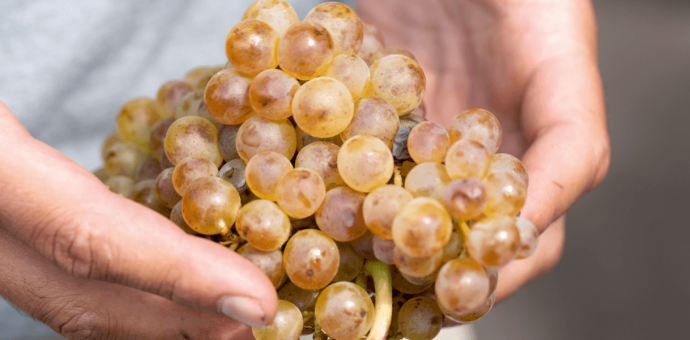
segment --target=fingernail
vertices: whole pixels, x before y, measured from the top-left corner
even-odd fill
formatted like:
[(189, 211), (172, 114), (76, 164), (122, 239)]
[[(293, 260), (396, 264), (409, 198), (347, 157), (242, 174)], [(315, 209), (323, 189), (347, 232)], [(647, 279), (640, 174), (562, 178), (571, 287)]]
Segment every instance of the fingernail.
[(219, 302), (221, 312), (226, 316), (256, 328), (262, 328), (266, 326), (266, 316), (263, 309), (257, 300), (250, 298), (238, 296), (228, 296), (220, 299)]

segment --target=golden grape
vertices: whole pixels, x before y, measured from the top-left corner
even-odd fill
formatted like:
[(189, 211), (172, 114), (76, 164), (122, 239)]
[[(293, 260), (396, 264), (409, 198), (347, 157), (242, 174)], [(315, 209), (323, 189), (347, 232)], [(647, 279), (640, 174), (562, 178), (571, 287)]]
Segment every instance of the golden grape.
[(287, 119), (273, 121), (257, 115), (250, 118), (240, 126), (236, 138), (236, 147), (239, 155), (246, 163), (256, 154), (270, 151), (280, 153), (288, 159), (292, 159), (296, 149), (296, 134), (293, 126)]
[(289, 219), (281, 209), (273, 202), (266, 200), (255, 200), (241, 207), (238, 213), (235, 227), (239, 235), (255, 248), (262, 251), (272, 251), (280, 248), (288, 240), (291, 230), (291, 225)]
[(217, 177), (202, 177), (190, 184), (185, 191), (183, 196), (181, 209), (184, 219), (192, 230), (198, 233), (206, 235), (227, 234), (234, 223), (241, 204), (239, 194), (231, 184)]
[(223, 162), (218, 145), (218, 129), (208, 120), (200, 117), (190, 116), (176, 120), (170, 127), (166, 135), (164, 146), (167, 157), (173, 164), (179, 163), (182, 159), (192, 156), (206, 158), (213, 162), (217, 167)]
[(429, 197), (443, 203), (444, 197), (444, 193), (448, 184), (451, 180), (446, 173), (446, 169), (443, 164), (430, 162), (417, 165), (409, 172), (404, 183), (406, 191), (407, 190), (415, 197)]
[(253, 193), (258, 197), (272, 201), (277, 201), (276, 190), (278, 181), (289, 171), (293, 169), (293, 166), (288, 159), (284, 156), (275, 152), (264, 152), (256, 155), (247, 163), (245, 171), (246, 182)]
[(351, 138), (358, 135), (370, 135), (378, 138), (384, 142), (389, 148), (393, 147), (394, 140), (400, 125), (400, 121), (396, 110), (391, 104), (379, 97), (373, 96), (368, 96), (354, 101), (354, 113), (352, 121), (348, 126), (341, 134), (342, 140), (346, 141)]
[(482, 218), (478, 220), (473, 224), (466, 241), (468, 253), (474, 260), (486, 267), (498, 267), (506, 264), (515, 257), (520, 247), (520, 233), (516, 225), (516, 221), (514, 217), (502, 215), (494, 215), (494, 216)]
[(187, 187), (198, 178), (209, 176), (216, 176), (218, 173), (218, 169), (216, 165), (208, 159), (200, 157), (195, 157), (191, 156), (183, 159), (176, 165), (172, 174), (172, 183), (176, 192), (180, 195), (183, 195)]
[(315, 213), (323, 202), (326, 194), (325, 186), (320, 176), (315, 172), (311, 170), (303, 168), (298, 168), (288, 171), (279, 181), (275, 188), (276, 192), (277, 203), (286, 214), (293, 218), (300, 219), (305, 218)]
[(485, 146), (491, 155), (495, 154), (500, 146), (502, 139), (502, 128), (497, 118), (488, 111), (481, 109), (470, 109), (460, 113), (452, 120), (449, 131), (451, 142), (452, 144), (461, 139), (467, 139), (476, 141)]
[(393, 158), (390, 150), (387, 145), (376, 137), (365, 135), (361, 135), (351, 138), (343, 144), (338, 154), (338, 169), (341, 176), (347, 185), (360, 192), (369, 192), (387, 183), (393, 174), (394, 168)]
[(283, 262), (288, 276), (292, 282), (300, 288), (309, 290), (320, 289), (329, 284), (335, 276), (338, 270), (339, 262), (339, 251), (335, 242), (323, 232), (313, 229), (305, 229), (297, 232), (289, 239), (284, 250)]
[(139, 97), (131, 100), (124, 104), (120, 110), (116, 119), (116, 127), (120, 137), (122, 140), (132, 142), (144, 150), (149, 151), (148, 139), (151, 129), (155, 122), (161, 119), (161, 115), (153, 99), (145, 97)]
[(240, 22), (233, 26), (226, 39), (225, 51), (229, 61), (238, 72), (251, 76), (255, 76), (264, 70), (273, 69), (278, 66), (277, 53), (278, 45), (280, 38), (278, 33), (268, 24), (262, 21), (253, 19), (248, 19)]
[(249, 90), (249, 98), (250, 104), (255, 112), (262, 117), (271, 120), (279, 120), (289, 118), (292, 114), (292, 101), (294, 96), (300, 85), (298, 81), (283, 71), (276, 69), (269, 69), (258, 74), (252, 81)]
[(403, 208), (406, 204), (410, 202), (413, 198), (412, 194), (399, 186), (391, 185), (384, 185), (374, 190), (368, 194), (364, 201), (363, 208), (363, 216), (368, 229), (377, 236), (385, 239), (392, 240), (392, 224), (395, 217)]
[(325, 77), (321, 77), (309, 81), (302, 85), (296, 92), (292, 102), (292, 111), (295, 122), (303, 130), (310, 135), (320, 138), (326, 138), (335, 136), (342, 132), (351, 122), (354, 112), (354, 103), (350, 94), (345, 85), (332, 78)]
[(348, 89), (354, 100), (361, 98), (366, 95), (370, 85), (370, 74), (369, 67), (363, 59), (357, 56), (341, 54), (335, 57), (331, 65), (322, 76), (334, 78), (344, 84)]
[(355, 240), (364, 234), (367, 230), (362, 213), (362, 207), (365, 195), (346, 187), (338, 187), (328, 191), (322, 204), (316, 212), (315, 217), (316, 222), (320, 230), (324, 232), (336, 241), (343, 242)]
[(338, 173), (337, 162), (337, 157), (340, 147), (332, 143), (326, 142), (314, 142), (301, 149), (298, 154), (295, 161), (295, 167), (302, 168), (306, 168), (315, 171), (323, 180), (327, 191), (337, 187), (346, 185)]
[(216, 120), (222, 124), (231, 125), (241, 124), (254, 114), (249, 101), (249, 89), (251, 82), (250, 78), (239, 73), (234, 69), (224, 69), (215, 74), (209, 81), (205, 89), (205, 102), (209, 114)]
[(278, 48), (278, 61), (281, 69), (292, 76), (301, 80), (308, 80), (319, 76), (327, 70), (331, 63), (335, 54), (335, 49), (333, 39), (325, 27), (317, 23), (305, 21), (293, 25), (288, 29), (280, 41)]
[(396, 109), (399, 115), (402, 116), (412, 111), (421, 104), (424, 94), (426, 86), (426, 78), (421, 68), (417, 62), (410, 58), (402, 55), (389, 55), (378, 60), (370, 67), (371, 77), (371, 88), (370, 93), (380, 97), (392, 104)]
[(452, 226), (450, 216), (440, 203), (433, 199), (426, 197), (418, 197), (409, 202), (402, 211), (398, 213), (393, 222), (392, 230), (393, 239), (397, 248), (408, 255), (416, 257), (429, 257), (442, 250), (450, 238), (452, 231)]
[(242, 20), (253, 19), (260, 20), (270, 25), (277, 34), (282, 39), (289, 27), (299, 22), (299, 18), (295, 10), (288, 2), (280, 0), (257, 0), (247, 8), (243, 15)]

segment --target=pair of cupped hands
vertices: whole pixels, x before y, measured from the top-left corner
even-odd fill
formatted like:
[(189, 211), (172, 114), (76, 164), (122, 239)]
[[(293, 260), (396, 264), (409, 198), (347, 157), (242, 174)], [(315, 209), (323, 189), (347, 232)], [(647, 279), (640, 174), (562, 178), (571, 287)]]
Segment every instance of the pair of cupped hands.
[[(270, 323), (277, 309), (277, 296), (272, 284), (259, 269), (239, 255), (205, 239), (187, 235), (168, 219), (134, 202), (111, 193), (95, 176), (47, 145), (31, 137), (6, 106), (0, 105), (0, 295), (69, 339), (252, 339), (249, 325), (261, 327)], [(534, 223), (542, 233), (537, 251), (527, 259), (514, 261), (499, 270), (498, 302), (554, 267), (560, 258), (564, 242), (565, 212), (580, 196), (597, 186), (605, 176), (610, 159), (602, 85), (597, 64), (597, 29), (591, 2), (579, 0), (380, 0), (358, 2), (361, 18), (376, 25), (383, 33), (388, 46), (400, 46), (413, 52), (427, 75), (426, 107), (428, 119), (446, 126), (455, 115), (472, 106), (487, 109), (499, 117), (504, 135), (500, 151), (521, 157), (530, 177), (527, 200), (520, 214)]]

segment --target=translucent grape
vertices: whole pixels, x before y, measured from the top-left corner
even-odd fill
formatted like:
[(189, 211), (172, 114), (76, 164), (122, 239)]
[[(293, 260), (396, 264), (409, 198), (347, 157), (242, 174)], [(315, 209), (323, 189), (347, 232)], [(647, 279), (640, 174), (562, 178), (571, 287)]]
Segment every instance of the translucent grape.
[(371, 76), (371, 94), (378, 96), (392, 104), (396, 109), (399, 115), (404, 115), (410, 112), (420, 105), (424, 95), (426, 84), (425, 76), (420, 66), (411, 58), (401, 55), (390, 55), (377, 60), (370, 68)]
[(196, 232), (190, 228), (184, 219), (182, 215), (181, 208), (182, 203), (180, 200), (173, 208), (170, 215), (170, 220), (178, 226), (185, 232), (190, 235), (196, 235)]
[(105, 168), (102, 167), (92, 172), (99, 180), (104, 183), (109, 179), (109, 177)]
[(414, 167), (408, 174), (404, 183), (406, 191), (407, 190), (415, 197), (429, 197), (443, 203), (444, 197), (444, 193), (448, 184), (451, 180), (446, 173), (446, 169), (443, 164), (435, 163), (423, 163)]
[(427, 297), (420, 296), (411, 299), (404, 303), (399, 312), (398, 317), (398, 323), (400, 331), (405, 338), (411, 340), (431, 340), (439, 333), (443, 325), (444, 320), (444, 316), (442, 312), (435, 301)]
[(207, 87), (208, 83), (212, 77), (222, 70), (226, 69), (225, 65), (220, 65), (218, 66), (210, 67), (199, 77), (198, 81), (194, 87), (195, 89), (199, 89), (203, 90)]
[(410, 58), (417, 62), (418, 62), (414, 55), (409, 51), (405, 49), (398, 47), (384, 47), (376, 52), (373, 58), (374, 62), (384, 57), (391, 55), (402, 55)]
[(456, 231), (454, 231), (451, 235), (450, 239), (446, 245), (443, 250), (442, 262), (447, 262), (456, 258), (461, 254), (465, 247), (465, 241), (463, 233)]
[(530, 221), (524, 218), (520, 217), (516, 217), (516, 226), (519, 232), (520, 241), (520, 245), (517, 256), (517, 259), (523, 259), (529, 257), (536, 249), (538, 245), (539, 239), (539, 232), (535, 225)]
[(196, 89), (184, 95), (179, 101), (175, 107), (174, 112), (174, 118), (177, 119), (187, 116), (192, 116), (196, 115), (198, 111), (200, 106), (204, 99), (204, 89)]
[(511, 155), (502, 153), (497, 153), (491, 156), (491, 163), (488, 172), (491, 173), (499, 173), (508, 172), (513, 174), (519, 177), (527, 187), (529, 181), (528, 174), (525, 167), (519, 159)]
[(487, 198), (485, 189), (483, 184), (479, 179), (471, 177), (471, 178), (460, 179), (452, 181), (446, 186), (443, 198), (444, 205), (453, 217), (462, 220), (472, 220), (480, 217), (486, 205)]
[(234, 159), (241, 158), (239, 154), (236, 147), (236, 137), (239, 129), (241, 125), (228, 125), (220, 124), (218, 130), (219, 135), (218, 140), (220, 153), (223, 159), (228, 162)]
[(385, 185), (374, 190), (366, 196), (363, 206), (363, 216), (368, 229), (377, 236), (385, 239), (392, 240), (392, 224), (395, 217), (403, 208), (403, 207), (414, 198), (409, 192), (402, 188), (394, 185)]
[(315, 311), (315, 317), (324, 332), (334, 338), (341, 340), (357, 340), (363, 337), (367, 333), (374, 323), (374, 306), (370, 298), (365, 290), (354, 283), (348, 282), (339, 282), (331, 285), (322, 291), (317, 300)]
[(338, 270), (339, 262), (339, 252), (336, 243), (324, 233), (318, 230), (312, 229), (305, 229), (297, 232), (290, 238), (285, 247), (283, 260), (287, 275), (294, 284), (303, 289), (310, 289), (308, 290), (320, 289), (328, 285), (335, 276)]
[(473, 177), (482, 178), (486, 175), (491, 161), (491, 157), (487, 149), (481, 144), (472, 140), (461, 140), (454, 143), (449, 150), (445, 158), (445, 163), (448, 174), (452, 179), (457, 179)]
[(160, 164), (153, 157), (149, 156), (140, 161), (136, 167), (134, 178), (135, 182), (150, 179), (155, 179), (162, 170)]
[(223, 162), (218, 146), (218, 132), (215, 126), (209, 120), (199, 117), (184, 117), (175, 121), (170, 127), (166, 135), (164, 146), (167, 157), (173, 164), (177, 164), (184, 158), (193, 156), (196, 157), (206, 158), (213, 162), (217, 167)]
[(317, 298), (320, 292), (319, 290), (306, 290), (301, 288), (297, 286), (292, 282), (288, 282), (282, 286), (278, 292), (278, 297), (279, 299), (288, 301), (292, 303), (302, 312), (307, 311), (314, 311)]
[(179, 162), (175, 167), (172, 176), (172, 183), (176, 192), (181, 195), (183, 195), (188, 186), (196, 180), (202, 177), (215, 176), (218, 174), (218, 169), (216, 165), (208, 159), (199, 157), (187, 157)]
[(171, 80), (162, 85), (157, 93), (155, 102), (156, 104), (161, 118), (170, 118), (174, 117), (174, 112), (175, 108), (181, 99), (189, 92), (193, 91), (193, 87), (185, 81), (179, 80)]
[(379, 138), (391, 149), (400, 125), (399, 119), (396, 110), (392, 105), (381, 98), (373, 96), (369, 96), (354, 101), (354, 115), (352, 120), (348, 127), (340, 134), (344, 142), (351, 138), (358, 135), (370, 135)]
[(283, 155), (288, 159), (292, 159), (296, 150), (296, 134), (293, 125), (287, 120), (278, 120), (274, 121), (263, 118), (257, 115), (250, 118), (244, 123), (241, 126), (237, 133), (236, 140), (236, 144), (237, 152), (246, 163), (256, 154), (270, 151), (279, 153)]
[(276, 69), (269, 69), (258, 74), (252, 81), (249, 90), (249, 97), (250, 105), (257, 114), (264, 118), (272, 120), (279, 120), (289, 118), (292, 114), (291, 102), (300, 85), (298, 81), (283, 71)]
[(278, 45), (280, 38), (278, 33), (268, 24), (262, 21), (253, 19), (248, 19), (239, 22), (231, 29), (226, 39), (225, 51), (229, 61), (237, 71), (250, 76), (255, 76), (264, 70), (273, 69), (278, 66), (277, 53)]
[(355, 11), (347, 5), (337, 2), (327, 2), (314, 7), (307, 15), (304, 20), (321, 24), (326, 28), (332, 37), (335, 49), (335, 55), (345, 54), (348, 55), (354, 55), (359, 51), (363, 38), (363, 26), (361, 21)]
[(276, 187), (279, 180), (288, 172), (294, 168), (289, 160), (282, 155), (275, 152), (264, 152), (256, 155), (248, 162), (245, 171), (245, 178), (248, 185), (252, 192), (261, 198), (273, 201), (277, 201), (276, 191)]
[(488, 313), (494, 305), (496, 297), (496, 293), (492, 293), (487, 299), (483, 305), (478, 309), (474, 311), (468, 313), (457, 315), (450, 312), (446, 313), (449, 318), (454, 321), (460, 323), (468, 323), (473, 322), (478, 320)]
[(292, 104), (292, 110), (294, 119), (297, 125), (310, 135), (320, 138), (326, 138), (335, 136), (342, 132), (351, 122), (354, 112), (354, 103), (350, 94), (345, 85), (332, 78), (322, 77), (308, 81), (302, 85), (295, 94)]
[(461, 139), (467, 139), (476, 141), (485, 146), (491, 155), (495, 154), (501, 144), (502, 136), (502, 128), (497, 118), (488, 111), (481, 109), (469, 109), (459, 114), (452, 120), (449, 131), (451, 142), (452, 144)]
[(346, 243), (336, 242), (339, 250), (339, 265), (338, 270), (332, 282), (347, 281), (352, 281), (361, 272), (364, 262), (364, 257), (355, 252), (350, 243)]
[(334, 78), (344, 84), (348, 89), (354, 100), (361, 98), (366, 95), (370, 85), (370, 77), (371, 77), (367, 63), (361, 58), (357, 56), (341, 54), (335, 57), (331, 65), (322, 76)]
[(169, 128), (174, 122), (174, 118), (165, 118), (167, 119), (162, 119), (153, 124), (150, 134), (148, 142), (150, 156), (157, 160), (161, 164), (161, 153), (164, 152), (164, 144), (166, 135)]
[(155, 193), (155, 180), (144, 180), (134, 185), (131, 196), (132, 200), (145, 206), (167, 217), (170, 215), (171, 210), (160, 202), (157, 197)]
[(285, 278), (285, 270), (282, 261), (282, 252), (278, 249), (267, 251), (261, 251), (252, 246), (250, 242), (238, 248), (237, 253), (256, 265), (270, 280), (273, 284), (275, 288), (278, 288)]
[(295, 78), (302, 80), (308, 80), (319, 76), (325, 72), (332, 62), (334, 56), (335, 50), (333, 39), (325, 27), (317, 23), (305, 21), (293, 25), (287, 30), (284, 36), (280, 41), (278, 49), (278, 60), (281, 69)]
[(274, 340), (278, 339), (285, 340), (299, 340), (303, 326), (303, 316), (299, 309), (293, 304), (287, 301), (279, 300), (278, 303), (278, 308), (274, 320), (267, 326), (260, 329), (256, 328), (252, 328), (252, 334), (256, 340)]
[(392, 151), (394, 157), (397, 162), (401, 162), (411, 159), (407, 145), (409, 134), (414, 127), (415, 126), (425, 120), (424, 119), (412, 113), (400, 118), (400, 126), (395, 136)]
[(311, 170), (303, 168), (298, 168), (288, 171), (279, 181), (275, 188), (276, 194), (277, 202), (281, 209), (290, 217), (299, 219), (308, 217), (316, 212), (323, 202), (326, 195), (325, 186), (320, 176), (315, 172)]
[(405, 280), (406, 280), (413, 284), (420, 286), (426, 285), (430, 285), (436, 281), (438, 274), (440, 270), (440, 267), (437, 267), (437, 269), (431, 273), (431, 274), (419, 277), (411, 276), (401, 272), (401, 274)]
[(116, 122), (116, 127), (120, 137), (122, 140), (132, 142), (148, 152), (148, 140), (151, 129), (154, 123), (162, 118), (153, 99), (145, 97), (139, 97), (131, 100), (124, 104), (117, 115)]
[(108, 178), (104, 184), (114, 193), (127, 198), (130, 198), (132, 193), (135, 182), (132, 178), (125, 176), (115, 176)]
[(439, 163), (443, 162), (450, 147), (450, 140), (447, 132), (442, 126), (436, 123), (426, 121), (418, 124), (410, 131), (408, 138), (407, 145), (408, 151), (414, 161), (419, 164), (426, 162), (435, 162)]
[(373, 240), (374, 234), (368, 232), (355, 240), (351, 241), (351, 245), (354, 251), (361, 256), (366, 259), (371, 260), (376, 260), (376, 258), (373, 249)]
[(173, 178), (174, 168), (168, 168), (164, 170), (157, 176), (155, 184), (155, 193), (161, 203), (169, 208), (174, 208), (177, 203), (181, 201), (182, 197), (177, 192), (174, 187), (173, 182)]
[(393, 257), (395, 265), (401, 273), (413, 277), (423, 277), (432, 274), (440, 266), (443, 255), (443, 250), (438, 251), (429, 257), (414, 257), (406, 254), (396, 247), (393, 252)]
[(273, 202), (266, 200), (255, 200), (241, 207), (238, 213), (235, 227), (239, 235), (255, 248), (262, 251), (272, 251), (280, 248), (289, 238), (291, 231), (291, 224), (286, 214)]
[(337, 164), (337, 157), (340, 147), (332, 143), (326, 142), (314, 142), (301, 149), (298, 154), (295, 161), (295, 166), (299, 168), (306, 168), (314, 171), (320, 175), (323, 180), (327, 190), (337, 187), (345, 185), (338, 171)]
[(248, 200), (249, 196), (249, 188), (247, 184), (245, 174), (246, 166), (243, 160), (239, 159), (234, 159), (228, 162), (221, 167), (218, 172), (218, 177), (223, 179), (233, 185), (238, 192), (242, 199), (243, 205)]
[(254, 113), (249, 102), (249, 89), (251, 82), (251, 78), (240, 74), (236, 69), (224, 69), (215, 74), (209, 81), (205, 89), (205, 102), (209, 113), (214, 119), (223, 124), (230, 125), (242, 124), (246, 120)]
[(362, 21), (363, 29), (363, 36), (362, 43), (357, 55), (367, 62), (368, 65), (370, 65), (376, 60), (373, 60), (375, 53), (384, 48), (385, 44), (383, 36), (379, 30), (375, 26), (364, 21)]
[(210, 235), (219, 234), (224, 235), (230, 232), (230, 229), (234, 223), (240, 206), (240, 199), (239, 195), (233, 186), (220, 178), (214, 177), (203, 177), (198, 179), (188, 186), (183, 196), (181, 209), (183, 216), (189, 227), (198, 233), (206, 235)]
[(122, 138), (121, 140), (119, 133), (117, 131), (113, 131), (106, 136), (102, 144), (101, 149), (101, 159), (104, 163), (106, 159), (107, 150), (114, 144), (122, 142)]
[(402, 293), (407, 294), (418, 294), (428, 289), (432, 284), (417, 285), (410, 282), (406, 279), (404, 277), (397, 269), (393, 269), (392, 280), (392, 285), (394, 289)]
[(514, 217), (502, 215), (495, 215), (493, 216), (480, 219), (473, 224), (467, 237), (466, 244), (469, 255), (476, 261), (486, 267), (497, 267), (506, 264), (515, 257), (520, 247), (520, 233), (516, 225), (516, 221)]
[(289, 27), (299, 22), (299, 18), (293, 7), (287, 1), (265, 0), (257, 0), (248, 7), (241, 20), (254, 19), (260, 20), (270, 25), (279, 36), (282, 39)]
[(105, 150), (104, 161), (104, 165), (108, 175), (112, 177), (117, 176), (125, 176), (133, 178), (135, 174), (137, 165), (146, 157), (144, 152), (135, 144), (131, 142), (116, 142), (107, 149)]
[(480, 264), (470, 259), (455, 259), (443, 265), (436, 280), (435, 287), (436, 302), (443, 311), (447, 311), (454, 314), (460, 314), (470, 312), (481, 307), (489, 295), (489, 279), (485, 271)]
[(386, 264), (391, 265), (395, 263), (394, 258), (394, 251), (395, 245), (393, 241), (382, 238), (374, 235), (373, 240), (373, 249), (375, 257), (380, 261)]
[(365, 195), (346, 187), (338, 187), (328, 191), (322, 204), (315, 213), (316, 222), (320, 229), (336, 241), (344, 242), (354, 240), (363, 235), (367, 230), (362, 213), (362, 207)]
[(487, 196), (487, 203), (484, 212), (487, 215), (497, 214), (514, 215), (520, 211), (526, 201), (527, 187), (521, 179), (512, 173), (505, 172), (503, 173), (490, 173), (484, 180), (484, 184)]
[(391, 152), (387, 145), (376, 137), (365, 135), (360, 135), (351, 138), (343, 144), (338, 154), (338, 169), (341, 176), (348, 186), (360, 192), (370, 192), (377, 188), (386, 184), (392, 176), (394, 168), (393, 159)]
[[(201, 79), (212, 71), (213, 67), (207, 66), (199, 66), (187, 72), (182, 79), (194, 88), (198, 90), (197, 85)], [(205, 82), (201, 88), (201, 89), (205, 88)]]
[(394, 219), (392, 229), (393, 239), (397, 247), (401, 251), (408, 255), (416, 257), (429, 257), (435, 254), (443, 248), (450, 238), (452, 231), (452, 226), (450, 217), (442, 205), (435, 200), (426, 197), (414, 198)]

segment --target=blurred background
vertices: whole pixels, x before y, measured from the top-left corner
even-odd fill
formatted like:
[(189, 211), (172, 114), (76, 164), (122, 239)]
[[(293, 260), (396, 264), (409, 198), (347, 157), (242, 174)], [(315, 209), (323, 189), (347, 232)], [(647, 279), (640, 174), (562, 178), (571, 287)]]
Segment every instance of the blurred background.
[[(690, 175), (690, 143), (682, 138), (690, 135), (690, 0), (594, 0), (600, 31), (600, 64), (605, 86), (612, 157), (608, 176), (598, 189), (584, 196), (568, 213), (566, 246), (561, 262), (553, 271), (522, 289), (475, 324), (480, 339), (659, 339), (688, 337), (685, 322), (689, 316), (690, 290), (685, 287), (690, 280), (690, 226), (685, 209), (690, 209)], [(139, 94), (153, 95), (162, 81), (181, 77), (186, 70), (199, 65), (224, 63), (223, 50), (216, 45), (240, 17), (244, 7), (226, 0), (217, 11), (208, 11), (210, 1), (204, 6), (190, 5), (191, 1), (141, 1), (132, 6), (103, 10), (97, 1), (88, 2), (95, 14), (79, 24), (98, 23), (98, 15), (109, 13), (129, 22), (125, 25), (98, 28), (90, 39), (109, 38), (131, 48), (112, 54), (102, 50), (83, 51), (83, 55), (68, 53), (69, 46), (51, 45), (51, 34), (62, 35), (72, 23), (53, 22), (50, 7), (69, 6), (70, 1), (5, 1), (0, 5), (17, 11), (0, 11), (0, 63), (14, 67), (0, 67), (0, 97), (36, 137), (52, 145), (87, 168), (94, 169), (100, 165), (99, 153), (100, 141), (114, 126), (113, 120), (119, 106), (128, 98)], [(55, 334), (46, 327), (32, 321), (0, 299), (0, 339), (55, 339)], [(26, 6), (34, 6), (39, 19), (43, 18), (46, 38), (28, 45), (41, 49), (38, 54), (22, 45), (21, 34), (9, 38), (3, 31), (24, 32), (26, 19), (12, 13), (29, 13)], [(127, 36), (126, 25), (139, 27), (169, 25), (169, 32), (164, 36)], [(59, 93), (51, 93), (41, 84), (25, 84), (23, 79), (35, 79), (39, 74), (31, 72), (46, 72), (46, 80), (66, 84)], [(136, 55), (136, 46), (155, 43), (160, 47), (156, 55)], [(76, 92), (75, 88), (96, 87), (104, 81), (121, 83), (104, 91)], [(52, 67), (65, 62), (65, 58), (74, 65), (71, 69), (51, 73)], [(301, 17), (319, 1), (314, 0), (298, 8)], [(198, 53), (180, 53), (181, 49), (196, 49)], [(95, 112), (90, 117), (69, 112)], [(29, 96), (35, 100), (13, 100)], [(128, 81), (140, 74), (136, 82)]]

